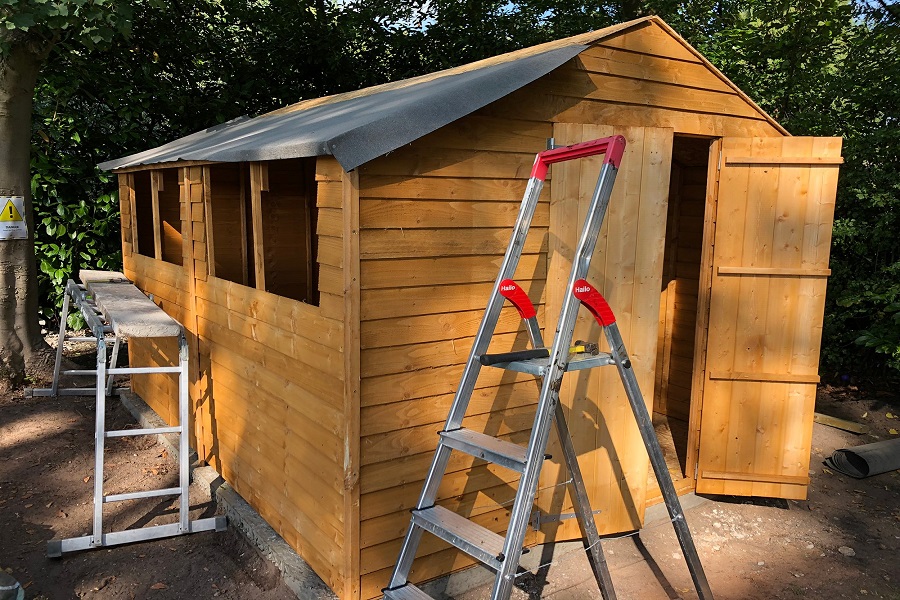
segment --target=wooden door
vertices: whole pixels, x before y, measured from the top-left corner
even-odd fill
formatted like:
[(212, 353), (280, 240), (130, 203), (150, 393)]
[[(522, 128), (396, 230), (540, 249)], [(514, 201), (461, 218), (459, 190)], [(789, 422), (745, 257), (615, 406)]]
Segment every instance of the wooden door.
[[(575, 124), (558, 124), (553, 127), (556, 144), (570, 144), (617, 134), (625, 135), (627, 144), (608, 210), (587, 278), (608, 300), (615, 313), (648, 407), (652, 405), (657, 341), (658, 318), (673, 134), (672, 129), (646, 128), (620, 128)], [(601, 534), (639, 529), (643, 518), (648, 472), (648, 459), (616, 369), (612, 367), (571, 373), (564, 380), (561, 396), (593, 507), (602, 511), (595, 519)], [(546, 336), (548, 345), (555, 329), (576, 246), (599, 172), (600, 157), (556, 164), (552, 167)], [(560, 464), (562, 455), (553, 434), (549, 451), (553, 458), (545, 462), (537, 506), (546, 517), (573, 512), (564, 482), (569, 478)], [(547, 540), (581, 537), (575, 519), (548, 522), (541, 530)], [(601, 329), (585, 309), (579, 315), (574, 338), (604, 343)]]
[(831, 235), (841, 142), (839, 138), (786, 138), (722, 139), (715, 238), (710, 273), (709, 323), (700, 425), (697, 491), (704, 493), (746, 495), (803, 499), (806, 495), (814, 406)]

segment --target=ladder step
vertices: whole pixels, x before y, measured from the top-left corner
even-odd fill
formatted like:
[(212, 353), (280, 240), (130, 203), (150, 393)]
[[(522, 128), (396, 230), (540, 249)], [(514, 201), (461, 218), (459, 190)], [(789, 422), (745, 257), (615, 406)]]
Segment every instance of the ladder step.
[(500, 570), (503, 561), (501, 560), (504, 538), (493, 532), (441, 506), (434, 506), (429, 508), (412, 511), (412, 523), (433, 534), (494, 569)]
[[(525, 373), (543, 377), (548, 370), (549, 358), (536, 358), (534, 359), (494, 363), (487, 366)], [(576, 356), (571, 359), (566, 370), (568, 372), (593, 368), (615, 364), (610, 354), (602, 352), (596, 355), (582, 356)]]
[(388, 600), (433, 600), (433, 598), (425, 593), (413, 584), (407, 582), (407, 584), (394, 590), (383, 589), (384, 598)]
[(526, 448), (513, 443), (467, 429), (462, 428), (457, 430), (440, 432), (443, 443), (451, 448), (459, 450), (475, 457), (483, 459), (521, 473), (523, 472), (526, 464)]

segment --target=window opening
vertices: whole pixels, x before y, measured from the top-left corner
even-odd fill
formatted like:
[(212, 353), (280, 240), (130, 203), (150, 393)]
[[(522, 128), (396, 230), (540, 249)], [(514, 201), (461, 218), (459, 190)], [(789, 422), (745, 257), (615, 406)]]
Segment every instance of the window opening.
[(160, 171), (157, 179), (158, 183), (158, 196), (160, 255), (161, 260), (178, 265), (183, 265), (183, 245), (181, 211), (181, 192), (180, 169), (174, 168)]
[(151, 258), (155, 257), (153, 205), (150, 171), (140, 171), (132, 174), (132, 180), (134, 196), (134, 234), (136, 238), (134, 252)]

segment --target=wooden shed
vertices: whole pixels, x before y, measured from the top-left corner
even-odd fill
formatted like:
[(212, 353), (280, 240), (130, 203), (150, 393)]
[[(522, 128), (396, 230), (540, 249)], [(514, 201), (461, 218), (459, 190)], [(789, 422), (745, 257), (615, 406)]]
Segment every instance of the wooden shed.
[[(505, 247), (536, 154), (553, 139), (558, 146), (621, 133), (628, 143), (589, 278), (608, 299), (616, 314), (680, 491), (802, 498), (806, 493), (820, 339), (841, 139), (792, 137), (661, 20), (650, 17), (426, 76), (301, 103), (252, 119), (240, 119), (101, 166), (119, 173), (125, 274), (190, 331), (194, 445), (343, 599), (373, 599), (386, 584)], [(584, 370), (567, 378), (562, 396), (602, 534), (640, 528), (646, 506), (660, 499), (616, 374)], [(553, 165), (517, 274), (549, 334), (553, 333), (569, 259), (599, 168), (594, 158)], [(527, 440), (539, 385), (529, 375), (486, 369), (479, 379), (466, 426), (515, 441)], [(440, 490), (442, 503), (488, 527), (504, 531), (515, 473), (456, 455)], [(576, 521), (551, 518), (571, 510), (558, 460), (546, 463), (536, 505), (543, 525), (529, 534), (528, 544), (578, 537)], [(415, 582), (468, 566), (468, 558), (426, 536), (410, 578)], [(134, 376), (133, 389), (167, 420), (175, 420), (175, 381), (167, 375)], [(525, 348), (527, 337), (514, 308), (503, 311), (491, 351)], [(169, 361), (176, 349), (137, 339), (129, 350), (140, 364)], [(599, 341), (599, 330), (585, 313), (576, 337)]]

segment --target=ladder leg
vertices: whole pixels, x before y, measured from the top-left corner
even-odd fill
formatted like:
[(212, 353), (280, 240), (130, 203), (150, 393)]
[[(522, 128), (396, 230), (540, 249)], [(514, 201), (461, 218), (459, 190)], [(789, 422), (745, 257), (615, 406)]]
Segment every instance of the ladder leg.
[(545, 377), (527, 452), (527, 461), (516, 495), (503, 548), (502, 566), (497, 575), (491, 596), (492, 600), (507, 600), (511, 595), (532, 507), (547, 446), (552, 418), (552, 405), (555, 401), (555, 395)]
[[(117, 365), (121, 338), (116, 336), (110, 360), (110, 369), (114, 369)], [(107, 396), (111, 395), (114, 381), (114, 375), (110, 374), (107, 378), (106, 387), (106, 394)]]
[(591, 556), (592, 567), (600, 589), (603, 600), (616, 600), (616, 595), (600, 541), (599, 535), (593, 513), (576, 454), (561, 404), (557, 400), (556, 411), (556, 423), (560, 442), (564, 456), (572, 481), (574, 508), (586, 546)]
[(189, 514), (189, 487), (190, 483), (189, 460), (189, 415), (188, 374), (189, 348), (183, 331), (179, 338), (179, 364), (180, 368), (179, 379), (179, 424), (180, 428), (179, 439), (179, 466), (180, 488), (179, 531), (183, 533), (190, 531)]
[(660, 446), (641, 392), (616, 322), (604, 327), (607, 339), (636, 421), (677, 536), (683, 552), (696, 589), (701, 600), (712, 600), (713, 596), (686, 521)]
[(59, 382), (64, 345), (67, 328), (67, 318), (70, 300), (69, 290), (67, 285), (64, 295), (62, 310), (60, 320), (60, 329), (56, 354), (52, 384), (51, 385), (51, 395), (57, 395), (59, 386)]
[[(423, 532), (421, 528), (410, 522), (409, 527), (390, 581), (388, 588), (398, 588), (407, 582), (409, 573)], [(451, 454), (451, 448), (439, 443), (416, 507), (420, 509), (432, 506), (435, 500), (440, 482), (443, 476)]]
[(95, 390), (96, 398), (94, 487), (93, 512), (93, 535), (91, 541), (91, 546), (101, 546), (103, 542), (103, 507), (104, 503), (103, 492), (104, 465), (105, 427), (105, 412), (106, 390), (105, 384), (106, 366), (106, 343), (101, 326), (93, 331), (97, 339), (96, 382)]

